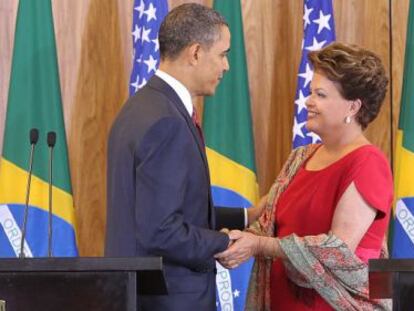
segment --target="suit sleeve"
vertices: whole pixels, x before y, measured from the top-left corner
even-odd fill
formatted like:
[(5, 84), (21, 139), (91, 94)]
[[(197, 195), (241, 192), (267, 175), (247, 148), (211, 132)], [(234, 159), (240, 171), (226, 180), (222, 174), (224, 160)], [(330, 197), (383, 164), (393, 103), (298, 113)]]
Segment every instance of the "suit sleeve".
[[(180, 118), (166, 117), (153, 124), (145, 135), (137, 151), (136, 156), (139, 160), (135, 168), (136, 174), (136, 206), (137, 240), (150, 254), (161, 256), (170, 261), (194, 269), (201, 267), (208, 261), (212, 261), (213, 255), (227, 248), (229, 240), (226, 234), (207, 229), (193, 223), (197, 216), (190, 222), (186, 221), (189, 217), (184, 215), (199, 213), (202, 219), (207, 219), (208, 207), (208, 202), (201, 206), (189, 206), (187, 199), (190, 192), (198, 188), (197, 184), (189, 184), (188, 178), (193, 174), (191, 163), (194, 163), (194, 153), (188, 152), (194, 149), (194, 142), (187, 126)], [(200, 208), (199, 212), (192, 209)]]
[(243, 230), (245, 229), (245, 217), (244, 212), (245, 214), (244, 208), (217, 207), (216, 207), (215, 211), (216, 215), (216, 229), (219, 230), (223, 228)]

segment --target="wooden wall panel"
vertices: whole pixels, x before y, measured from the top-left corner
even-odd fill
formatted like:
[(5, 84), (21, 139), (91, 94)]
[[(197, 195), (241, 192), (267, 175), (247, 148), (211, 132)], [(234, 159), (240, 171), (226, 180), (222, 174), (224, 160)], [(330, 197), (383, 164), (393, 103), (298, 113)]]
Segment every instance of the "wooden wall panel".
[(81, 34), (84, 29), (90, 1), (86, 0), (79, 3), (72, 1), (55, 1), (52, 6), (53, 12), (56, 43), (59, 67), (61, 91), (64, 114), (66, 133), (69, 133), (73, 117), (72, 112), (74, 97), (76, 91), (77, 75), (79, 71), (79, 63), (81, 50), (82, 38)]
[[(123, 54), (124, 65), (123, 70), (125, 70), (126, 78), (129, 82), (129, 77), (132, 66), (133, 59), (132, 50), (132, 36), (130, 35), (132, 27), (132, 11), (134, 0), (117, 0), (118, 6), (119, 26), (119, 30), (120, 34), (119, 35), (121, 42), (121, 50)], [(114, 1), (110, 0), (108, 1)]]
[(77, 221), (77, 229), (81, 241), (81, 237), (86, 237), (85, 242), (79, 244), (80, 254), (102, 255), (105, 222), (106, 192), (106, 162), (107, 136), (114, 117), (123, 103), (128, 98), (127, 89), (128, 85), (127, 74), (124, 69), (124, 62), (119, 28), (118, 4), (114, 1), (91, 0), (82, 37), (80, 67), (73, 106), (73, 116), (72, 125), (69, 132), (71, 169), (73, 182)]
[[(364, 0), (335, 0), (334, 7), (337, 36), (338, 41), (357, 44), (373, 51), (380, 56), (389, 74), (390, 67), (389, 56), (390, 47), (389, 26), (389, 0), (380, 0), (376, 1)], [(390, 92), (388, 92), (380, 113), (376, 120), (369, 126), (366, 132), (368, 139), (373, 143), (381, 148), (390, 159), (392, 150), (391, 145), (391, 113)]]
[(300, 48), (302, 37), (302, 18), (297, 18), (302, 10), (302, 3), (298, 1), (274, 1), (270, 0), (257, 2), (249, 1), (243, 1), (243, 13), (245, 37), (247, 55), (255, 142), (256, 160), (260, 189), (262, 194), (267, 192), (269, 188), (287, 157), (291, 149), (293, 110), (297, 70), (301, 52)]
[[(131, 38), (130, 34), (132, 19), (133, 0), (86, 0), (82, 1), (53, 0), (53, 8), (62, 94), (69, 148), (69, 154), (77, 220), (78, 241), (81, 255), (86, 256), (102, 255), (103, 249), (105, 218), (106, 143), (109, 127), (119, 108), (127, 98), (129, 74), (131, 67)], [(301, 0), (241, 0), (247, 57), (258, 176), (261, 194), (266, 192), (280, 169), (291, 149), (293, 109), (302, 34), (302, 20), (303, 4)], [(338, 40), (365, 46), (380, 55), (388, 70), (392, 67), (393, 95), (389, 94), (379, 117), (367, 132), (369, 139), (383, 149), (389, 157), (393, 153), (392, 138), (398, 118), (403, 66), (408, 0), (334, 0), (334, 13)], [(17, 0), (0, 0), (0, 106), (0, 146), (1, 150), (9, 78)], [(170, 8), (190, 0), (168, 0)], [(197, 0), (197, 2), (210, 6), (213, 0)], [(196, 99), (196, 105), (202, 108), (202, 99)], [(392, 23), (390, 28), (388, 16), (391, 11)], [(389, 34), (392, 30), (392, 45)]]
[(409, 4), (409, 1), (396, 1), (392, 1), (392, 50), (390, 51), (392, 55), (392, 82), (393, 80), (392, 108), (393, 112), (392, 117), (392, 124), (394, 136), (392, 141), (393, 145), (393, 150), (395, 150), (395, 134), (397, 133), (400, 108), (400, 104), (404, 69), (405, 49)]
[(4, 123), (6, 112), (6, 107), (9, 84), (11, 63), (13, 46), (16, 15), (17, 9), (17, 1), (7, 0), (9, 1), (0, 1), (0, 154), (3, 146), (3, 139)]

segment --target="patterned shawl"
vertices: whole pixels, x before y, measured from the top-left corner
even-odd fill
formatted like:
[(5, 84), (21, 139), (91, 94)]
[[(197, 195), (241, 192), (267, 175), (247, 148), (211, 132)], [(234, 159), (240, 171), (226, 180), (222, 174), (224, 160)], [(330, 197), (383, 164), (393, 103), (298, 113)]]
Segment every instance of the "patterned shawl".
[[(368, 293), (368, 266), (363, 262), (347, 247), (345, 243), (331, 233), (314, 236), (299, 237), (293, 234), (281, 239), (279, 244), (288, 258), (284, 263), (288, 277), (297, 286), (315, 289), (335, 310), (391, 310), (390, 300), (370, 300)], [(275, 236), (275, 221), (274, 217), (278, 199), (294, 177), (302, 165), (315, 151), (318, 145), (310, 145), (293, 150), (269, 192), (267, 204), (259, 220), (250, 227), (249, 231), (265, 236)], [(270, 311), (270, 274), (272, 259), (258, 257), (255, 261), (250, 280), (248, 297), (245, 311)]]

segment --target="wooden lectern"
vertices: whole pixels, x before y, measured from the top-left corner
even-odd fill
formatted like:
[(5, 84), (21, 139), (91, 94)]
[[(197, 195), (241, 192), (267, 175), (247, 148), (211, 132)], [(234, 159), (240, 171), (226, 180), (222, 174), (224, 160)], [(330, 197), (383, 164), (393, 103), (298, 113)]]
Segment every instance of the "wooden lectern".
[(369, 260), (369, 282), (370, 298), (393, 298), (393, 310), (397, 311), (414, 310), (414, 259), (378, 259), (374, 260)]
[(137, 311), (137, 294), (163, 294), (167, 292), (162, 269), (162, 261), (161, 257), (135, 258), (78, 258), (36, 258), (14, 259), (0, 259), (0, 300), (5, 301), (6, 311), (70, 311), (102, 310), (119, 311)]

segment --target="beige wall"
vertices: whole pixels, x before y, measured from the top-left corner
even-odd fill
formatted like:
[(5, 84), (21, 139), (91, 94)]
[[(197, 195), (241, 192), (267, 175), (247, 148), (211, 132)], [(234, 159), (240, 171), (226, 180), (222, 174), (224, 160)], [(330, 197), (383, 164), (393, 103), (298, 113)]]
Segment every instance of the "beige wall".
[[(127, 97), (129, 75), (131, 64), (131, 39), (130, 35), (133, 0), (52, 0), (53, 7), (61, 83), (73, 187), (76, 209), (78, 238), (81, 256), (102, 255), (105, 223), (106, 138), (113, 118)], [(261, 193), (266, 192), (291, 149), (293, 107), (302, 33), (302, 0), (242, 0), (244, 28), (246, 43), (258, 175)], [(393, 94), (389, 93), (380, 115), (367, 132), (369, 139), (380, 147), (391, 159), (393, 138), (398, 117), (404, 55), (408, 0), (333, 0), (337, 40), (363, 45), (381, 56), (389, 72), (392, 67)], [(0, 0), (0, 147), (2, 143), (17, 4), (18, 0)], [(169, 0), (170, 7), (189, 1)], [(200, 0), (196, 2), (211, 5), (211, 0)]]

